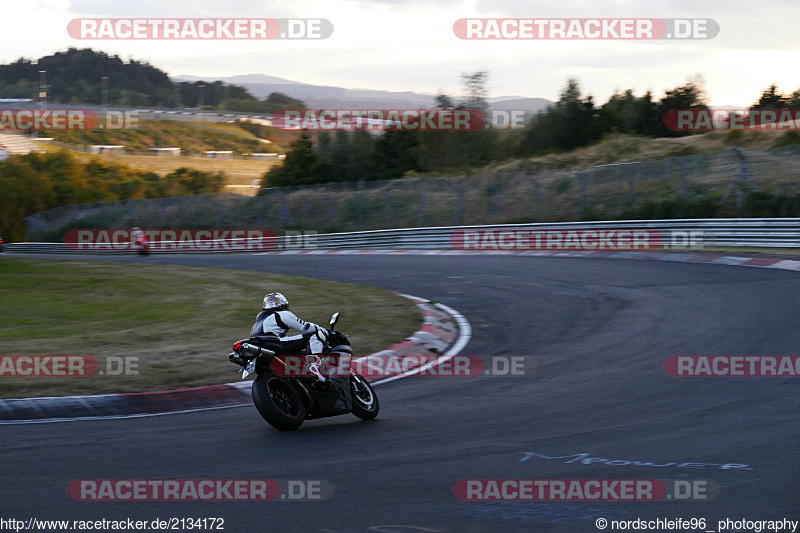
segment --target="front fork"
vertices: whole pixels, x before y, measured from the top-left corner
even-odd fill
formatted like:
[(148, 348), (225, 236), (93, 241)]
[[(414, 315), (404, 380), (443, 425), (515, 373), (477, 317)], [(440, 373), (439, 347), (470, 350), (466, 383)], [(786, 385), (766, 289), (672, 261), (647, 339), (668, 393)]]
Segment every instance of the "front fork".
[(314, 354), (305, 356), (305, 365), (304, 370), (321, 381), (327, 381), (330, 376), (348, 376), (352, 375), (353, 371), (351, 367), (351, 354), (330, 352), (331, 353), (319, 355)]
[(321, 370), (324, 364), (323, 360), (317, 355), (314, 354), (305, 356), (304, 374), (305, 373), (317, 378), (320, 382), (326, 382), (327, 378), (322, 374)]

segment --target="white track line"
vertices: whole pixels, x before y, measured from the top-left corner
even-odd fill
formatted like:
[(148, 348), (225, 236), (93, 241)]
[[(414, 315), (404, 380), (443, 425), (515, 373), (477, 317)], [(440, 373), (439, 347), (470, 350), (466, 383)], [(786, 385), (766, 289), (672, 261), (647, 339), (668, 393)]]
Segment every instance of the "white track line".
[[(454, 318), (459, 326), (459, 336), (454, 344), (446, 353), (432, 361), (422, 366), (395, 376), (381, 380), (372, 384), (374, 386), (390, 382), (417, 374), (449, 360), (459, 353), (468, 343), (471, 337), (471, 326), (465, 317), (455, 310), (443, 304), (438, 303), (434, 305)], [(417, 300), (419, 299), (406, 295), (401, 295)]]

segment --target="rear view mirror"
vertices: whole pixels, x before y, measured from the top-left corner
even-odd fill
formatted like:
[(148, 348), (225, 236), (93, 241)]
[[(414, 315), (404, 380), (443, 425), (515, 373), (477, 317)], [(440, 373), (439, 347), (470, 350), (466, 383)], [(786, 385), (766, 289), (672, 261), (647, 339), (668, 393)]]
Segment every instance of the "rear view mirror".
[(331, 328), (333, 328), (338, 320), (340, 315), (340, 314), (338, 311), (331, 316), (330, 323)]

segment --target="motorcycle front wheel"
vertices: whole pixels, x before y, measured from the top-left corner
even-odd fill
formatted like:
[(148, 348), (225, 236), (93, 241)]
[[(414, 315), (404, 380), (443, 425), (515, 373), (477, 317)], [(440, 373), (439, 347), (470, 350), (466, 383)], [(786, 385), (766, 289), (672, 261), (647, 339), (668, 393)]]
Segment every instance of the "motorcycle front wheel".
[(353, 403), (352, 413), (359, 418), (363, 420), (369, 420), (373, 419), (378, 415), (379, 409), (379, 402), (374, 390), (370, 383), (364, 378), (357, 374), (350, 375), (350, 384)]
[(295, 384), (289, 379), (269, 373), (262, 373), (253, 381), (252, 395), (255, 406), (265, 421), (277, 429), (283, 431), (292, 431), (297, 429), (302, 425), (306, 415), (306, 408), (300, 392)]

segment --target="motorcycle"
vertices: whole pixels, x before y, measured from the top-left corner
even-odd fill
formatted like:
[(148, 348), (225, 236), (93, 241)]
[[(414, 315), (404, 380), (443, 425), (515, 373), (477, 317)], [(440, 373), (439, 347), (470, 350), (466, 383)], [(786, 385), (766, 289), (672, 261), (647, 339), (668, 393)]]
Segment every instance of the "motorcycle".
[(146, 238), (140, 238), (135, 241), (134, 248), (139, 255), (145, 256), (149, 255), (149, 244)]
[(257, 376), (252, 385), (252, 398), (259, 413), (271, 425), (280, 431), (292, 431), (297, 429), (307, 420), (342, 415), (350, 413), (363, 420), (375, 419), (379, 411), (379, 402), (374, 390), (368, 381), (349, 367), (352, 349), (346, 336), (334, 328), (340, 314), (336, 312), (331, 316), (329, 332), (319, 329), (316, 334), (323, 346), (322, 354), (310, 354), (307, 347), (309, 335), (296, 345), (305, 347), (296, 355), (287, 356), (279, 353), (284, 348), (276, 337), (257, 337), (251, 331), (251, 337), (235, 343), (229, 357), (230, 361), (243, 367), (240, 371), (243, 379), (255, 372)]

